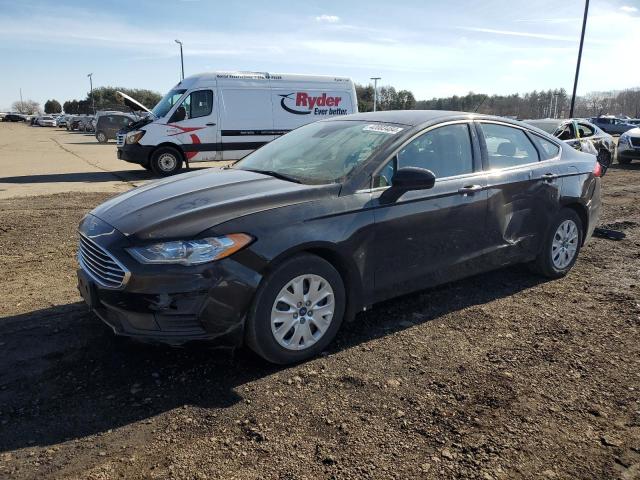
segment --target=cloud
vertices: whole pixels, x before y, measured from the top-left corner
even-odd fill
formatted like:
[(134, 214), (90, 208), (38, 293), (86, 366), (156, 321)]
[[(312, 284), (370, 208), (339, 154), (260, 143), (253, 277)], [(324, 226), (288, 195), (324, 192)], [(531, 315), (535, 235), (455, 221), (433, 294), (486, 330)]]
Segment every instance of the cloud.
[(522, 37), (558, 41), (566, 41), (575, 42), (575, 37), (541, 33), (524, 32), (498, 29), (469, 27), (457, 27), (463, 30), (484, 33), (499, 35)]
[(322, 15), (314, 17), (316, 21), (320, 23), (330, 23), (332, 24), (340, 22), (340, 17), (339, 17), (335, 15), (330, 15), (324, 14)]
[(638, 12), (638, 8), (631, 6), (623, 6), (619, 8), (621, 10), (628, 13), (633, 13)]

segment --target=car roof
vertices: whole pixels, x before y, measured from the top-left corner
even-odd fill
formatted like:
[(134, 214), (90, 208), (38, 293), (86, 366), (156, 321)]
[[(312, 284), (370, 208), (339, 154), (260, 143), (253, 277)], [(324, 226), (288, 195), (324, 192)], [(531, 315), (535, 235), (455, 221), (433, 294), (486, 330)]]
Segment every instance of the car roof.
[(409, 126), (415, 126), (436, 120), (445, 121), (443, 120), (464, 118), (475, 119), (491, 119), (511, 123), (517, 125), (521, 123), (508, 118), (493, 116), (467, 112), (439, 110), (390, 110), (384, 111), (359, 113), (343, 116), (337, 116), (329, 120), (356, 120), (378, 122), (394, 123)]

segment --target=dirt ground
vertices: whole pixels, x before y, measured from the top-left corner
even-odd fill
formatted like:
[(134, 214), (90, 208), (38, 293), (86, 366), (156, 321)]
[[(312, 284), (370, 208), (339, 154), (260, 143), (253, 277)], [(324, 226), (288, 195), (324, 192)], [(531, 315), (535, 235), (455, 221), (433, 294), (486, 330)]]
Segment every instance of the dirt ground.
[(0, 478), (304, 479), (416, 478), (435, 479), (640, 479), (640, 163), (623, 168), (616, 165), (605, 177), (603, 222), (626, 233), (622, 241), (593, 238), (568, 278), (546, 282), (519, 265), (384, 303), (344, 327), (329, 351), (313, 361), (287, 369), (269, 366), (247, 351), (227, 352), (200, 345), (179, 349), (143, 345), (116, 337), (81, 304), (75, 285), (76, 226), (82, 215), (111, 194), (80, 192), (0, 200)]

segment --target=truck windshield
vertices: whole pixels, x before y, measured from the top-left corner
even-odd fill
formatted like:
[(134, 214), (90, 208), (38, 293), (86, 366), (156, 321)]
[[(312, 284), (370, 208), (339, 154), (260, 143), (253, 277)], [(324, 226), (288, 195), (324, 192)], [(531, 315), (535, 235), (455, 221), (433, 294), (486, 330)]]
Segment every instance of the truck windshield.
[(168, 92), (156, 105), (152, 110), (153, 115), (157, 118), (162, 118), (170, 111), (173, 106), (180, 98), (186, 91), (186, 89), (175, 89)]
[(299, 128), (275, 140), (249, 155), (232, 168), (259, 172), (308, 184), (320, 184), (337, 182), (344, 178), (356, 167), (366, 161), (382, 147), (393, 139), (404, 127), (392, 124), (358, 121), (337, 120), (325, 122), (317, 122)]

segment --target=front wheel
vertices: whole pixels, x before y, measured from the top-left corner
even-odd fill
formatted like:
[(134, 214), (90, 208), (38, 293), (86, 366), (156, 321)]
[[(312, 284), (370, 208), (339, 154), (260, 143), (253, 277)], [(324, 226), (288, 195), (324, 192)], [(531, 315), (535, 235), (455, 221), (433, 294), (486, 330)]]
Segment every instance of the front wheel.
[(169, 147), (161, 147), (154, 152), (151, 159), (151, 169), (156, 175), (163, 176), (169, 176), (175, 174), (181, 169), (183, 161), (180, 153), (176, 149)]
[(99, 143), (107, 143), (108, 139), (106, 134), (104, 132), (100, 131), (96, 133), (96, 137)]
[(287, 261), (281, 265), (265, 279), (257, 294), (247, 322), (246, 331), (246, 338), (248, 346), (259, 355), (270, 362), (283, 365), (301, 362), (317, 355), (325, 349), (334, 338), (342, 323), (346, 305), (344, 284), (339, 273), (330, 263), (315, 255), (301, 254)]
[(574, 210), (567, 208), (563, 208), (556, 216), (550, 227), (544, 240), (541, 251), (532, 265), (533, 270), (549, 278), (559, 278), (566, 275), (570, 271), (577, 259), (581, 247), (584, 234), (583, 229), (582, 221)]
[(618, 154), (617, 158), (618, 164), (624, 165), (628, 165), (631, 163), (632, 159), (627, 157), (627, 158), (620, 156), (620, 154)]

